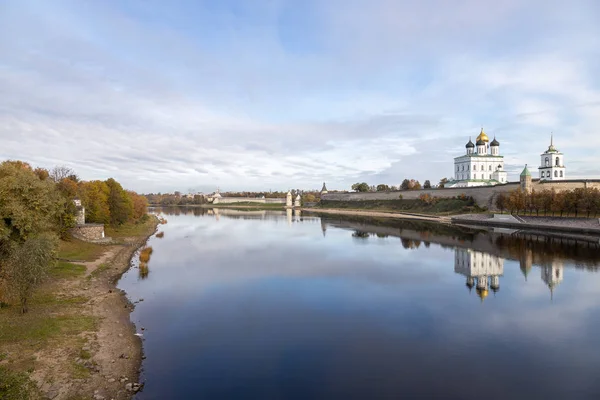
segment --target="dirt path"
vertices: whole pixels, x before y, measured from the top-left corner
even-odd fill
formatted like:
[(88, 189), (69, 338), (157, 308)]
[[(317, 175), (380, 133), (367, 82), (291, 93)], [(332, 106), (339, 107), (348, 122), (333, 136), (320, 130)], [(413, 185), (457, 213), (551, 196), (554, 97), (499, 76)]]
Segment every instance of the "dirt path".
[(320, 209), (310, 208), (308, 209), (304, 208), (300, 210), (302, 211), (314, 213), (319, 213), (343, 215), (348, 215), (389, 218), (402, 219), (408, 219), (430, 221), (435, 222), (448, 223), (452, 222), (450, 218), (445, 216), (439, 216), (419, 214), (411, 214), (387, 212), (351, 210), (331, 209)]
[(35, 354), (35, 370), (31, 376), (46, 398), (61, 400), (82, 399), (128, 399), (142, 387), (138, 383), (142, 354), (141, 339), (136, 335), (136, 328), (130, 321), (129, 315), (134, 306), (127, 300), (124, 292), (116, 289), (116, 283), (122, 274), (129, 269), (131, 257), (148, 239), (144, 237), (125, 238), (125, 244), (108, 246), (101, 256), (93, 262), (76, 262), (86, 267), (85, 274), (75, 280), (65, 280), (60, 282), (55, 294), (62, 297), (86, 299), (84, 303), (77, 305), (77, 309), (72, 311), (83, 317), (88, 317), (95, 322), (94, 329), (81, 332), (76, 339), (63, 341), (57, 346), (45, 346)]

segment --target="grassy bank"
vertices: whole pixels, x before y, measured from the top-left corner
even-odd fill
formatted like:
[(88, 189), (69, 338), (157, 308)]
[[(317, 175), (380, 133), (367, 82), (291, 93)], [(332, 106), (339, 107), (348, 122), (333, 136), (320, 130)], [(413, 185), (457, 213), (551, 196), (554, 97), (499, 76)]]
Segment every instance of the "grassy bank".
[[(111, 280), (128, 268), (130, 255), (135, 249), (132, 245), (96, 244), (73, 239), (60, 242), (57, 264), (49, 271), (49, 276), (35, 292), (30, 303), (29, 312), (22, 315), (17, 305), (3, 304), (0, 310), (0, 400), (51, 398), (55, 396), (68, 399), (91, 398), (90, 388), (98, 384), (93, 380), (99, 373), (100, 367), (93, 357), (103, 349), (98, 343), (98, 333), (107, 316), (97, 312), (96, 305), (102, 305), (102, 311), (111, 314), (111, 304), (103, 303), (107, 293), (113, 293)], [(153, 232), (157, 221), (153, 218), (141, 224), (124, 225), (117, 230), (109, 231), (116, 237), (122, 237), (135, 246)], [(119, 308), (117, 312), (124, 313), (122, 303)]]
[(322, 200), (315, 208), (355, 210), (386, 212), (396, 212), (419, 213), (437, 215), (447, 215), (478, 212), (483, 212), (480, 208), (476, 206), (472, 199), (438, 199), (432, 202), (428, 202), (418, 199), (377, 200), (361, 201), (344, 201)]

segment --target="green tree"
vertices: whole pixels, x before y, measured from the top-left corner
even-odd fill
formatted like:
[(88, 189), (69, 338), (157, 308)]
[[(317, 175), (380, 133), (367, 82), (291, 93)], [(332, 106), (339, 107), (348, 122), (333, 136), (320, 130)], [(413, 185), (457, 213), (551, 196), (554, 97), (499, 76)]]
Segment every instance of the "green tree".
[(429, 189), (431, 188), (431, 184), (429, 180), (426, 180), (423, 185), (424, 190), (425, 189)]
[(380, 192), (383, 191), (389, 191), (390, 189), (390, 187), (388, 185), (384, 184), (380, 184), (376, 186), (376, 191)]
[(352, 190), (359, 192), (368, 192), (369, 190), (369, 185), (365, 182), (361, 182), (363, 183), (356, 183), (352, 185)]
[(10, 290), (19, 301), (21, 308), (21, 313), (26, 313), (28, 310), (28, 302), (34, 290), (44, 279), (55, 260), (57, 245), (57, 239), (54, 234), (45, 233), (38, 236), (29, 238), (12, 250), (7, 265), (7, 270), (6, 275), (10, 284), (9, 286)]
[(112, 178), (109, 178), (106, 182), (109, 189), (108, 203), (110, 214), (110, 224), (113, 226), (121, 225), (127, 222), (133, 214), (133, 205), (130, 198), (120, 184)]
[(409, 190), (410, 186), (410, 181), (408, 179), (404, 179), (401, 184), (400, 188), (402, 189), (400, 190)]
[(55, 235), (60, 232), (66, 225), (67, 216), (64, 211), (68, 201), (58, 191), (54, 182), (48, 179), (41, 180), (28, 164), (17, 161), (7, 161), (0, 164), (0, 278), (7, 281), (7, 287), (19, 299), (23, 312), (27, 312), (27, 302), (36, 285), (40, 283), (44, 277), (44, 273), (51, 265), (56, 247)]

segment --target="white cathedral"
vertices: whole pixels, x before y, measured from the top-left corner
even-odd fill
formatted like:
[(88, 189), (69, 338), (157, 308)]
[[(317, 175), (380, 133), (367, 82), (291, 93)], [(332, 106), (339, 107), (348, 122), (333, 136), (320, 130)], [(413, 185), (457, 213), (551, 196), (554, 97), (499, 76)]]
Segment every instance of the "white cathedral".
[(490, 186), (507, 183), (507, 174), (504, 170), (504, 157), (500, 155), (499, 148), (500, 144), (495, 137), (491, 144), (487, 135), (482, 128), (480, 133), (477, 137), (474, 145), (470, 138), (466, 146), (466, 154), (455, 158), (454, 161), (454, 179), (446, 184), (446, 187), (459, 187)]
[[(484, 186), (491, 186), (508, 183), (507, 173), (504, 169), (504, 158), (499, 152), (500, 143), (494, 138), (490, 143), (489, 138), (482, 128), (474, 144), (470, 139), (466, 146), (466, 154), (454, 158), (454, 178), (446, 183), (445, 188)], [(553, 145), (553, 137), (547, 150), (541, 154), (541, 163), (539, 169), (539, 180), (564, 180), (566, 176), (563, 153), (559, 152)]]

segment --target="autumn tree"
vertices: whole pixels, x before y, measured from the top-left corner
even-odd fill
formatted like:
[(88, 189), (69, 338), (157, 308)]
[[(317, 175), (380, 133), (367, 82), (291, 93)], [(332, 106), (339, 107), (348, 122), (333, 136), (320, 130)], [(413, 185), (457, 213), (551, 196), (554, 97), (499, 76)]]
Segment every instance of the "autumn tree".
[(444, 177), (444, 178), (441, 179), (438, 185), (439, 188), (445, 188), (445, 184), (447, 184), (448, 180), (448, 179)]
[(7, 161), (0, 164), (0, 224), (0, 278), (8, 282), (7, 286), (20, 301), (23, 313), (27, 311), (27, 301), (36, 285), (41, 282), (54, 257), (56, 246), (56, 235), (61, 229), (60, 221), (64, 219), (64, 209), (67, 202), (51, 180), (41, 180), (27, 163)]
[(108, 203), (110, 214), (110, 224), (113, 226), (121, 225), (127, 222), (133, 214), (133, 206), (130, 198), (127, 193), (117, 181), (110, 177), (106, 182), (109, 189)]
[(139, 195), (135, 192), (131, 191), (126, 191), (129, 197), (132, 205), (132, 212), (131, 216), (132, 222), (136, 223), (140, 222), (144, 220), (147, 214), (147, 208), (148, 204), (147, 199), (143, 196)]
[(506, 202), (507, 204), (507, 198), (505, 194), (503, 193), (498, 193), (495, 199), (495, 203), (496, 207), (501, 211), (501, 214), (507, 207)]
[(80, 182), (78, 186), (78, 193), (86, 212), (86, 222), (107, 224), (110, 223), (110, 211), (108, 203), (108, 199), (110, 194), (110, 189), (106, 182), (97, 180), (94, 181)]
[(23, 242), (18, 245), (15, 245), (8, 258), (6, 275), (10, 283), (9, 289), (19, 301), (21, 308), (21, 313), (26, 313), (28, 310), (28, 302), (32, 295), (34, 290), (46, 277), (48, 272), (55, 261), (57, 245), (57, 240), (56, 236), (48, 233), (44, 233), (36, 236), (29, 237)]
[(419, 190), (422, 188), (420, 182), (417, 180), (411, 179), (410, 183), (409, 184), (409, 190)]
[(384, 184), (380, 184), (376, 186), (376, 191), (380, 192), (385, 191), (389, 191), (390, 189), (390, 187), (388, 185)]
[(34, 172), (39, 179), (41, 180), (45, 180), (49, 178), (49, 172), (47, 169), (38, 167), (39, 168), (35, 168)]

